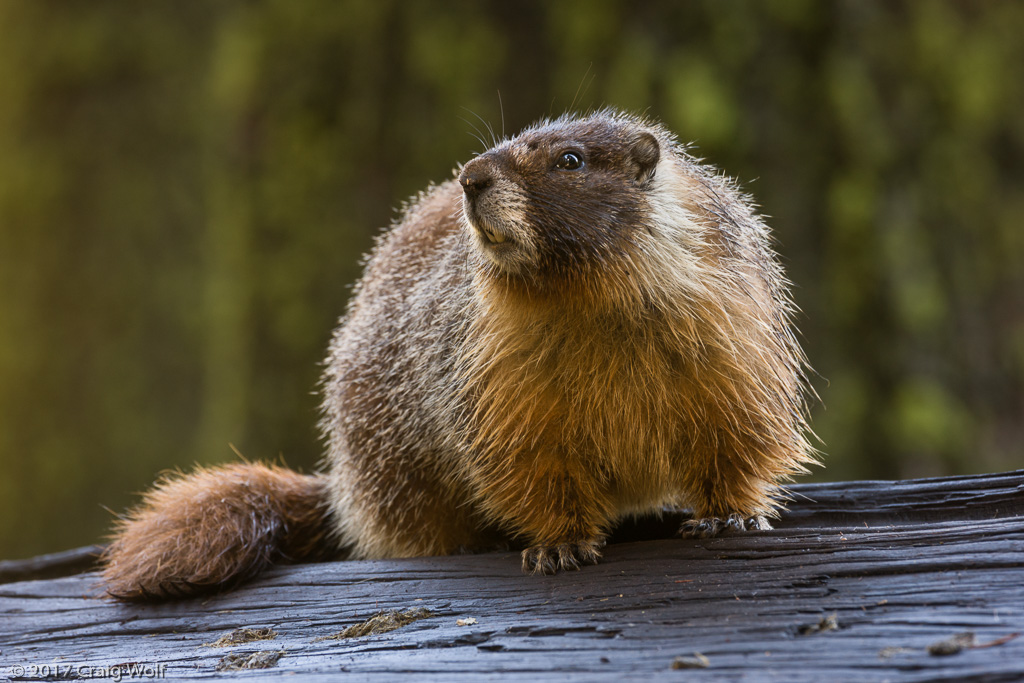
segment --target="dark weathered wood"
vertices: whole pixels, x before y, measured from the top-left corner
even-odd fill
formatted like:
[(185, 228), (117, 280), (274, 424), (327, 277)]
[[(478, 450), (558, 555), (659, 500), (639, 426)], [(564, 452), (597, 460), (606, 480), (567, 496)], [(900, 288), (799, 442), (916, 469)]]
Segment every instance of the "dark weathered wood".
[(91, 570), (96, 567), (104, 547), (100, 545), (92, 545), (21, 560), (0, 560), (0, 584), (18, 581), (35, 580), (68, 576)]
[[(0, 679), (18, 666), (98, 666), (129, 662), (167, 664), (167, 677), (256, 677), (292, 672), (316, 679), (353, 671), (359, 680), (389, 681), (404, 675), (413, 680), (563, 679), (584, 681), (653, 678), (658, 680), (903, 681), (1024, 681), (1024, 636), (998, 641), (1024, 629), (1024, 471), (1004, 474), (901, 482), (858, 482), (794, 486), (791, 507), (775, 531), (702, 540), (656, 540), (608, 545), (601, 565), (552, 577), (522, 575), (515, 553), (386, 561), (354, 561), (277, 568), (255, 583), (220, 597), (154, 606), (123, 605), (99, 599), (94, 575), (0, 585)], [(387, 633), (346, 640), (318, 640), (384, 610), (428, 607), (435, 615)], [(285, 651), (272, 669), (216, 672), (221, 657), (260, 651)], [(239, 626), (274, 628), (277, 638), (221, 648), (203, 646)], [(946, 656), (929, 655), (926, 646), (964, 631), (974, 631), (977, 644), (999, 643)], [(674, 657), (706, 656), (707, 669), (672, 670)], [(662, 534), (679, 520), (669, 518), (666, 524), (647, 522), (631, 533)], [(813, 632), (833, 613), (838, 629)], [(476, 618), (476, 624), (457, 626), (463, 618)]]

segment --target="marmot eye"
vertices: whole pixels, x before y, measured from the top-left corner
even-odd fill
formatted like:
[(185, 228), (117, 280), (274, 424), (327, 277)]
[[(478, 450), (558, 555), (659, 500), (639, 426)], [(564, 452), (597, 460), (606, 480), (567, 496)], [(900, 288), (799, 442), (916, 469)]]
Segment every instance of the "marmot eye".
[(557, 169), (566, 170), (578, 170), (584, 166), (584, 161), (581, 153), (574, 151), (563, 151), (560, 155), (555, 165)]

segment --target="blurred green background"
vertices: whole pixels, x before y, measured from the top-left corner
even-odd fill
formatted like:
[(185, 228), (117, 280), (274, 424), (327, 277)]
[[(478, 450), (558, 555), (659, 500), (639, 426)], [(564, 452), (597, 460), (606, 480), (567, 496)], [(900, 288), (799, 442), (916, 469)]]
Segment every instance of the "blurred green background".
[(1007, 2), (778, 1), (637, 3), (620, 0), (553, 2), (266, 0), (141, 3), (52, 0), (0, 0), (0, 558), (18, 557), (96, 542), (110, 523), (109, 509), (121, 510), (165, 468), (232, 459), (229, 442), (250, 458), (278, 458), (309, 471), (319, 458), (316, 386), (321, 356), (367, 247), (401, 202), (482, 149), (470, 133), (480, 118), (509, 134), (545, 115), (606, 105), (649, 113), (698, 146), (698, 154), (743, 181), (770, 217), (802, 311), (799, 321), (821, 398), (812, 416), (828, 457), (817, 478), (885, 478), (1003, 470), (1024, 467), (1024, 28), (1024, 4)]

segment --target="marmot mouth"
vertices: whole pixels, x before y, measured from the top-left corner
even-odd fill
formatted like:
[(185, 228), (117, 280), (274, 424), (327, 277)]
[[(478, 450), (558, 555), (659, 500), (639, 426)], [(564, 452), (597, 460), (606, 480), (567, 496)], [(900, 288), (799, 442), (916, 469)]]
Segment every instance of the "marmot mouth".
[(501, 243), (505, 242), (507, 238), (502, 234), (485, 227), (481, 228), (481, 232), (487, 240), (489, 242), (493, 244)]
[(494, 245), (503, 244), (510, 241), (510, 236), (503, 230), (486, 221), (482, 220), (478, 217), (474, 217), (471, 223), (476, 231), (487, 244)]

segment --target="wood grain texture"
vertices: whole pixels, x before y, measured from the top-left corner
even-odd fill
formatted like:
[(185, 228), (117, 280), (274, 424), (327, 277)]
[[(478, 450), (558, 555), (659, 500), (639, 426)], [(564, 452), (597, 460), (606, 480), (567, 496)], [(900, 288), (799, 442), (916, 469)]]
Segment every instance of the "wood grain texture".
[[(855, 482), (793, 486), (790, 510), (774, 531), (704, 540), (661, 539), (610, 544), (600, 565), (551, 577), (522, 575), (516, 553), (384, 561), (353, 561), (281, 567), (237, 591), (212, 598), (151, 606), (125, 605), (101, 599), (94, 574), (0, 585), (0, 681), (28, 666), (22, 678), (41, 678), (41, 666), (62, 667), (53, 678), (74, 678), (80, 666), (98, 667), (121, 663), (166, 664), (166, 678), (251, 678), (290, 673), (324, 679), (348, 671), (358, 680), (523, 680), (870, 681), (1024, 681), (1024, 636), (947, 656), (928, 655), (927, 645), (969, 630), (982, 645), (1024, 630), (1024, 471), (1003, 474), (897, 482)], [(385, 610), (426, 607), (436, 615), (386, 633), (345, 640), (319, 640)], [(217, 672), (222, 657), (261, 651), (285, 651), (271, 669)], [(237, 627), (272, 627), (277, 638), (221, 648), (203, 646)], [(662, 536), (679, 521), (671, 515), (622, 528), (618, 538)], [(672, 670), (674, 657), (706, 656), (708, 668)], [(839, 628), (805, 634), (833, 613)], [(477, 623), (461, 626), (456, 621), (469, 618)]]

